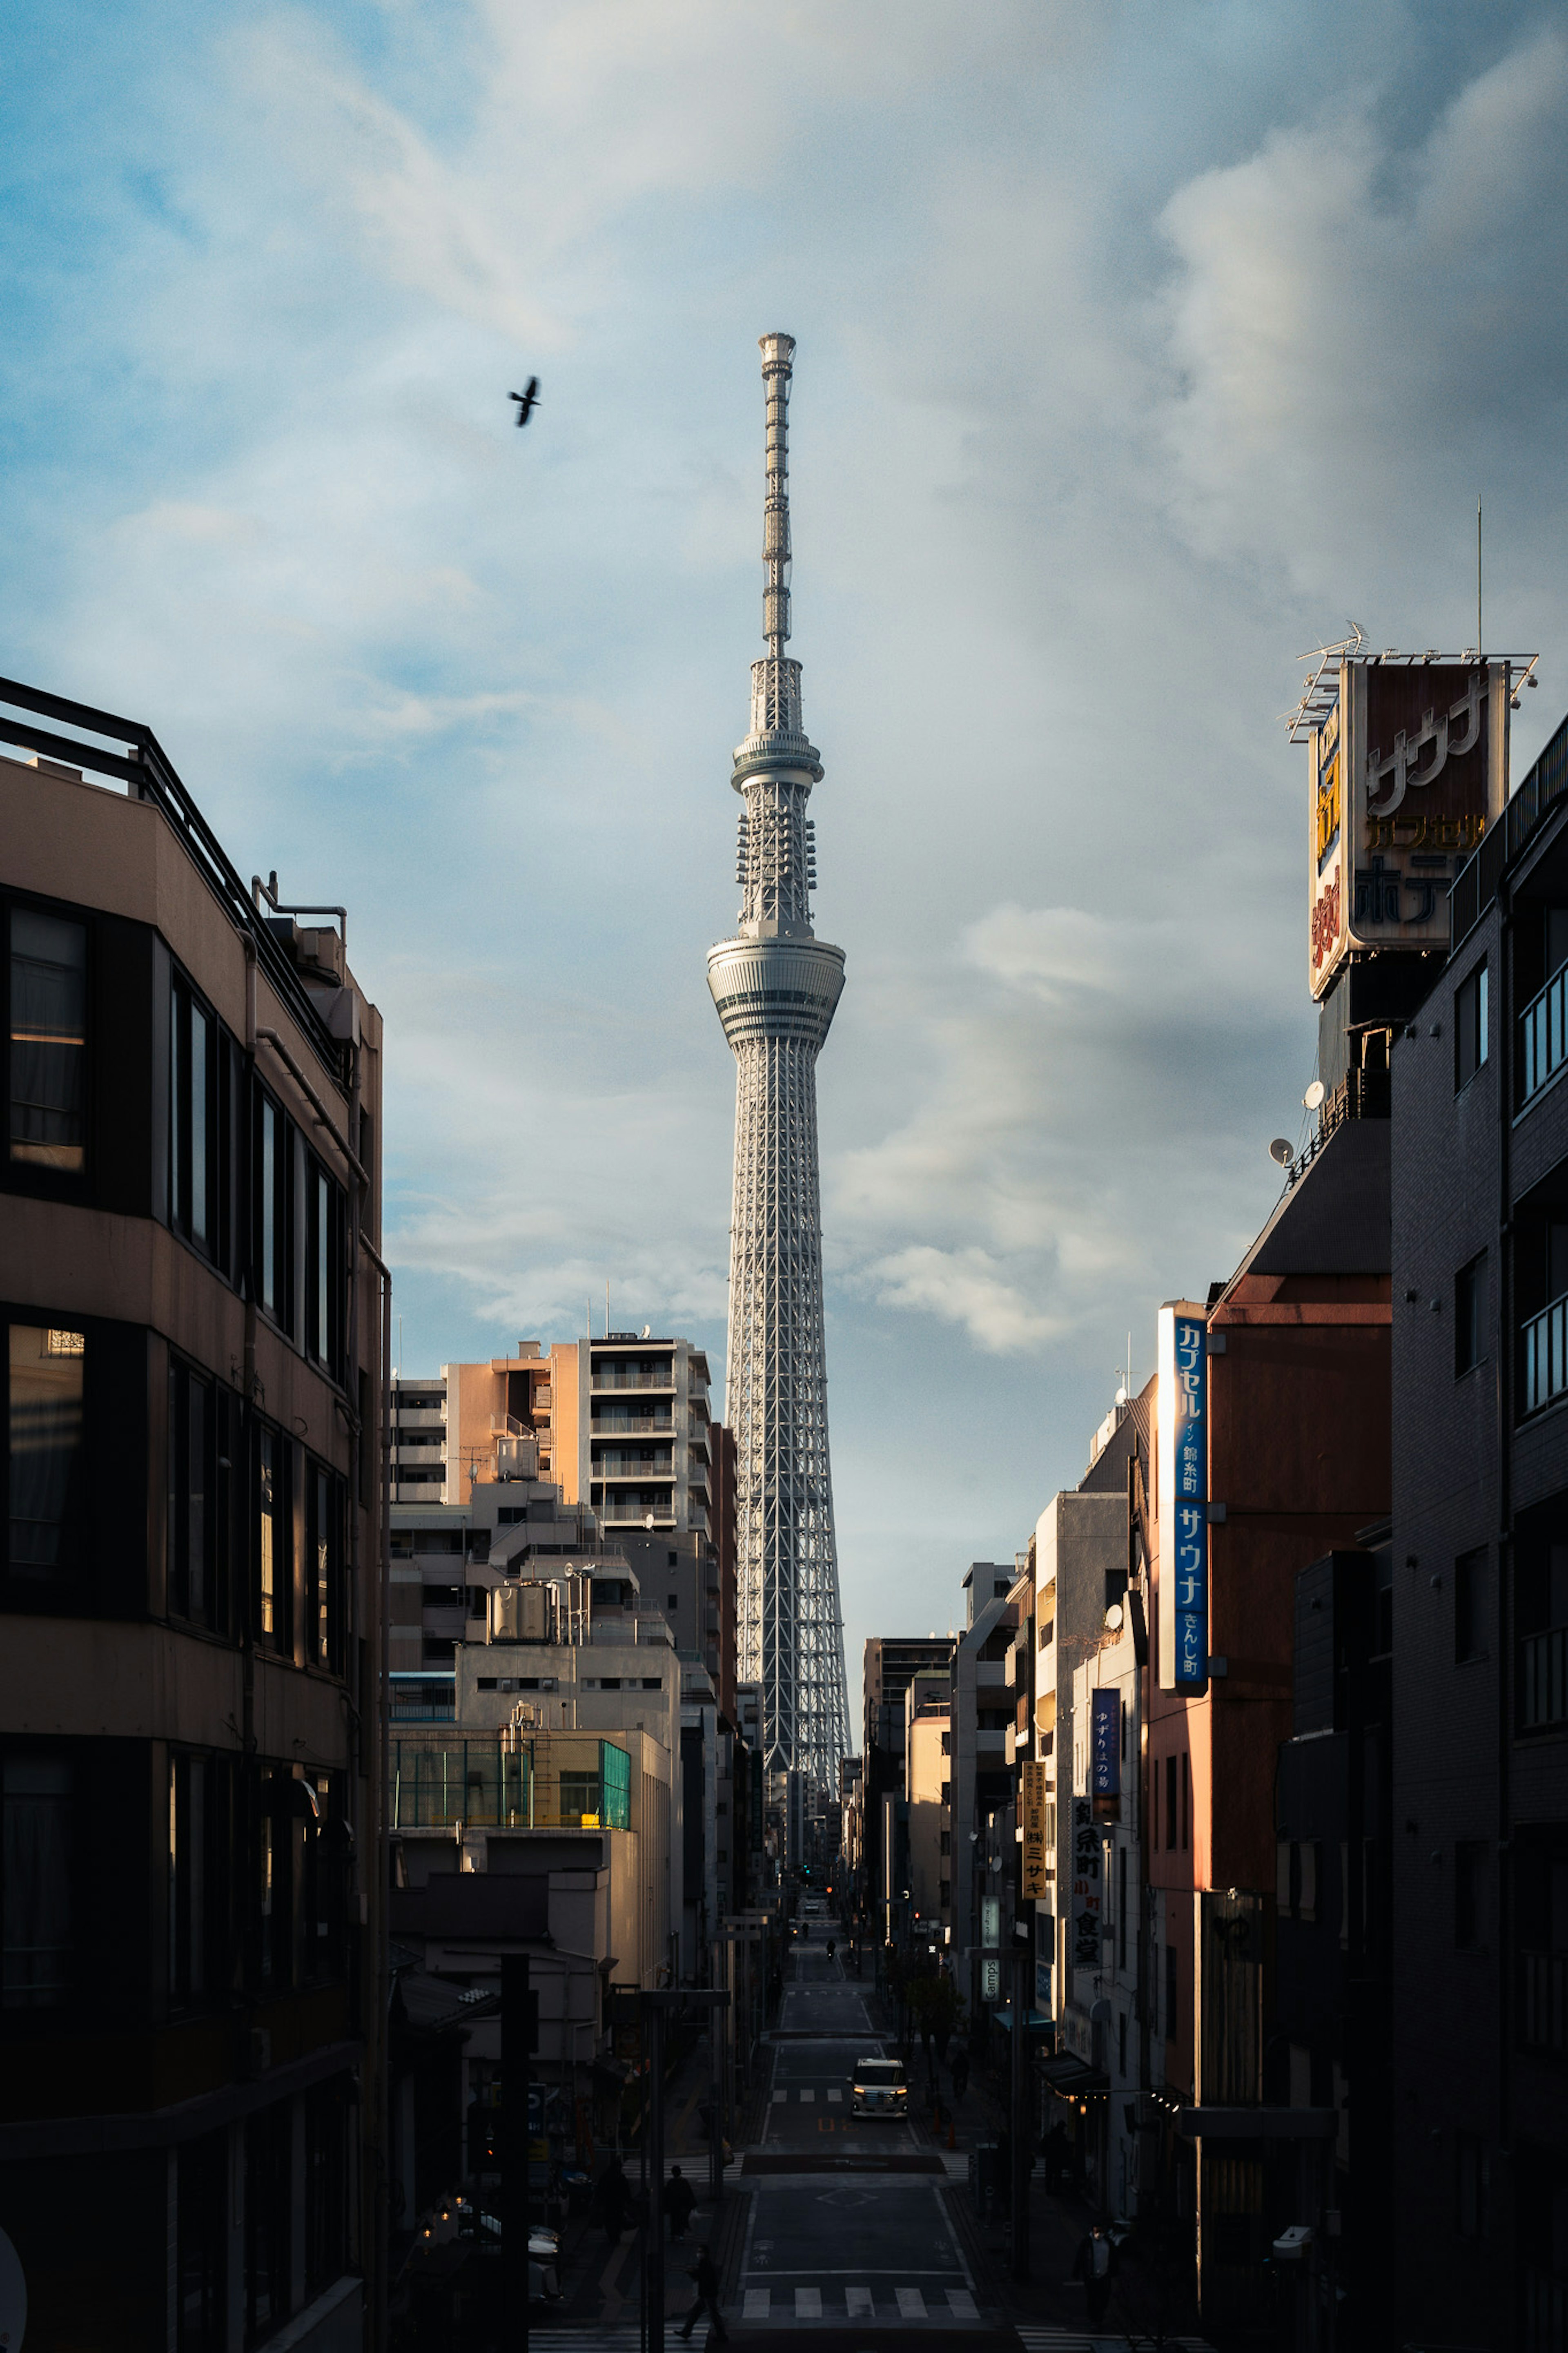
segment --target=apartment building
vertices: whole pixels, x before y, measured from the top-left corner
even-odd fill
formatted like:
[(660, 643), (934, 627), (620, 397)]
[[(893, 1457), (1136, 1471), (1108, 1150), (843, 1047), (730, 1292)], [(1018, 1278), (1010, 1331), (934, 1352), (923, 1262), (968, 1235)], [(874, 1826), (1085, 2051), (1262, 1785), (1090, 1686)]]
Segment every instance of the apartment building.
[(1563, 2343), (1568, 2320), (1568, 723), (1563, 723), (1452, 888), (1452, 952), (1441, 977), (1394, 1043), (1392, 1060), (1394, 1476), (1386, 1605), (1394, 1664), (1392, 2034), (1399, 2337), (1531, 2348)]
[(0, 761), (0, 881), (8, 1124), (0, 1172), (0, 1299), (7, 1328), (0, 1740), (5, 1833), (0, 1890), (0, 2217), (24, 2275), (29, 2345), (224, 2353), (275, 2343), (339, 2353), (374, 2328), (384, 2264), (375, 2158), (383, 2115), (383, 1839), (375, 1763), (380, 1713), (381, 1400), (384, 1304), (380, 1249), (382, 1022), (347, 965), (343, 911), (288, 908), (272, 885), (247, 888), (149, 728), (11, 685), (0, 725), (16, 751)]
[(474, 1483), (521, 1477), (553, 1480), (566, 1502), (592, 1507), (604, 1525), (711, 1535), (714, 1524), (715, 1444), (710, 1425), (709, 1366), (704, 1353), (688, 1341), (617, 1333), (604, 1339), (550, 1344), (521, 1340), (516, 1356), (444, 1366), (438, 1378), (401, 1376), (394, 1382), (391, 1429), (395, 1503), (462, 1505)]
[(952, 1723), (950, 1675), (945, 1672), (921, 1671), (912, 1678), (905, 1695), (904, 1757), (910, 1933), (915, 1939), (947, 1948), (952, 1943)]
[(861, 1901), (873, 1907), (886, 1906), (894, 1878), (903, 1870), (904, 1851), (900, 1842), (897, 1855), (886, 1845), (885, 1824), (902, 1820), (907, 1765), (905, 1748), (906, 1697), (916, 1674), (949, 1672), (954, 1648), (953, 1636), (870, 1638), (863, 1653), (862, 1783), (858, 1799)]

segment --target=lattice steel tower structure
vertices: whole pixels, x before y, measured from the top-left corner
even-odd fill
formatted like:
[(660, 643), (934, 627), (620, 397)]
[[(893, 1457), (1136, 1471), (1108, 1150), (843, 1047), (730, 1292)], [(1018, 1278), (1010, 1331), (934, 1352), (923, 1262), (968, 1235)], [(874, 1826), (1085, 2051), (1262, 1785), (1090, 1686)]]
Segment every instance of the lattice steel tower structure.
[(805, 809), (823, 766), (803, 727), (799, 662), (784, 655), (790, 627), (787, 415), (795, 339), (776, 333), (761, 338), (766, 405), (764, 658), (752, 664), (751, 732), (733, 755), (732, 786), (741, 797), (737, 880), (744, 892), (736, 935), (708, 952), (708, 980), (737, 1069), (726, 1415), (736, 1434), (740, 1678), (763, 1684), (766, 1765), (771, 1774), (797, 1773), (821, 1795), (837, 1797), (838, 1759), (847, 1746), (843, 1641), (829, 1463), (815, 1065), (843, 987), (844, 951), (815, 938), (809, 902), (816, 884), (814, 829)]

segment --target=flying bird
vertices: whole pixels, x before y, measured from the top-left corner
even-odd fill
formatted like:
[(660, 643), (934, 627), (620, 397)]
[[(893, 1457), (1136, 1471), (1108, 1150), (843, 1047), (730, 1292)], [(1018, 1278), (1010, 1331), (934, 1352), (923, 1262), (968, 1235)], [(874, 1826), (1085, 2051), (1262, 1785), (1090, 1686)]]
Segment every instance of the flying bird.
[(518, 405), (517, 426), (521, 427), (526, 425), (533, 409), (539, 404), (537, 399), (539, 380), (536, 375), (531, 375), (523, 393), (510, 393), (508, 397)]

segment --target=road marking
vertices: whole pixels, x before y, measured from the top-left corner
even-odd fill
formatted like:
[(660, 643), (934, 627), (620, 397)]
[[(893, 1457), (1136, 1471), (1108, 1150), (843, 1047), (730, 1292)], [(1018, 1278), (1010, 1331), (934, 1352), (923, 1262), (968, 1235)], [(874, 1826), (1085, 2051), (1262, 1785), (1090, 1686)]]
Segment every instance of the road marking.
[(816, 2091), (807, 2087), (800, 2091), (799, 2097), (802, 2104), (814, 2104), (816, 2099)]
[(870, 2318), (874, 2309), (872, 2295), (869, 2289), (863, 2286), (850, 2286), (846, 2291), (847, 2316), (852, 2321), (858, 2318)]
[(954, 2317), (963, 2320), (973, 2320), (978, 2318), (977, 2307), (973, 2297), (967, 2290), (953, 2289), (948, 2291), (948, 2302)]
[(900, 2318), (920, 2320), (927, 2317), (927, 2310), (923, 2295), (918, 2288), (913, 2286), (900, 2286), (895, 2290)]
[(800, 2319), (819, 2319), (822, 2316), (822, 2300), (820, 2291), (816, 2288), (802, 2286), (796, 2288), (795, 2296), (795, 2318)]
[(742, 2317), (746, 2320), (766, 2320), (770, 2316), (771, 2289), (766, 2288), (744, 2290)]
[(775, 2104), (787, 2101), (788, 2095), (787, 2089), (775, 2089), (773, 2094), (773, 2099)]
[(827, 2090), (826, 2098), (830, 2104), (841, 2104), (843, 2099), (842, 2090), (837, 2088)]

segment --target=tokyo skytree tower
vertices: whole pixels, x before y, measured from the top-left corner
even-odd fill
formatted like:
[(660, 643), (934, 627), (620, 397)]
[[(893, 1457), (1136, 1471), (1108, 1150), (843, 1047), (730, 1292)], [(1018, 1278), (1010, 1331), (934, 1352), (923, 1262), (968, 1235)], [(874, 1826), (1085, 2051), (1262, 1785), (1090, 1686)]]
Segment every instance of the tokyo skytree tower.
[(737, 881), (744, 892), (736, 935), (708, 952), (708, 982), (737, 1067), (726, 1417), (736, 1433), (740, 1678), (763, 1683), (766, 1765), (771, 1774), (794, 1770), (822, 1793), (837, 1796), (838, 1761), (847, 1746), (845, 1669), (829, 1462), (815, 1065), (843, 987), (844, 952), (814, 937), (809, 896), (816, 884), (814, 830), (805, 807), (823, 766), (803, 727), (799, 663), (784, 653), (790, 632), (790, 543), (785, 436), (795, 339), (774, 333), (761, 338), (766, 410), (764, 658), (752, 664), (751, 732), (734, 754), (732, 786), (741, 797)]

